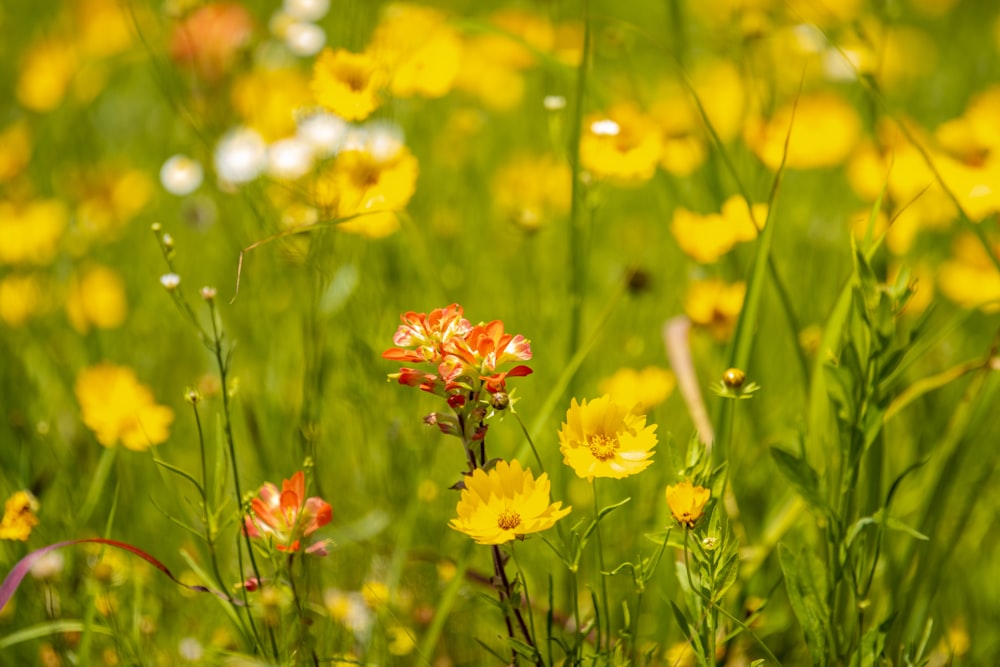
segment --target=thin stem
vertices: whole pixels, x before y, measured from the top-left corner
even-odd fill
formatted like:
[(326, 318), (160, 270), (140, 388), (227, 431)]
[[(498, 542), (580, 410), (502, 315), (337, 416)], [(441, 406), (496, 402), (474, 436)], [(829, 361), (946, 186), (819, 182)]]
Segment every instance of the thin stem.
[[(596, 478), (592, 485), (596, 526), (595, 524), (595, 531), (597, 542), (598, 563), (600, 568), (599, 572), (601, 583), (602, 606), (604, 619), (605, 640), (605, 648), (610, 650), (611, 637), (609, 604), (605, 561), (604, 561), (602, 533), (600, 523), (600, 511), (598, 499), (597, 484)], [(600, 649), (600, 637), (598, 634), (597, 643), (597, 648)]]
[[(219, 328), (214, 302), (211, 298), (208, 302), (212, 327), (213, 350), (219, 372), (224, 414), (224, 428), (231, 464), (233, 469), (234, 485), (238, 510), (242, 513), (243, 496), (240, 482), (232, 428), (228, 386), (228, 365), (223, 357), (222, 348), (222, 339)], [(254, 576), (260, 582), (260, 573), (256, 561), (250, 536), (246, 531), (242, 532)], [(273, 654), (276, 659), (279, 655), (276, 639), (273, 630), (269, 628), (269, 632)], [(252, 614), (248, 609), (248, 614), (255, 636), (257, 636), (257, 631)], [(243, 590), (244, 601), (250, 609), (245, 586)], [(242, 549), (237, 539), (238, 552)]]

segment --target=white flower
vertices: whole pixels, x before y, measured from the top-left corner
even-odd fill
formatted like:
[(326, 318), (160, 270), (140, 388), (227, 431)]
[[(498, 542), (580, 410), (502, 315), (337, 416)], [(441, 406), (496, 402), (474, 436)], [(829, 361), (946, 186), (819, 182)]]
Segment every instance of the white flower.
[(168, 273), (160, 276), (160, 282), (163, 287), (169, 291), (172, 291), (178, 287), (181, 281), (179, 275), (172, 273)]
[(557, 95), (548, 95), (543, 100), (543, 105), (546, 110), (553, 111), (564, 109), (566, 107), (567, 101), (565, 97)]
[(316, 21), (324, 17), (327, 13), (329, 9), (329, 0), (284, 0), (283, 8), (286, 13), (301, 21)]
[(188, 195), (199, 188), (203, 179), (203, 170), (201, 164), (185, 155), (174, 155), (165, 162), (160, 171), (160, 181), (164, 188), (172, 194), (180, 196)]
[(303, 176), (311, 170), (313, 165), (313, 147), (307, 142), (299, 138), (292, 137), (275, 142), (268, 148), (268, 166), (267, 171), (269, 175), (275, 178), (293, 180)]
[(608, 119), (604, 119), (593, 122), (590, 127), (591, 132), (595, 135), (600, 136), (617, 136), (620, 132), (620, 126), (614, 120)]
[(267, 165), (267, 145), (257, 132), (244, 126), (229, 131), (220, 141), (216, 147), (214, 158), (216, 171), (221, 180), (228, 183), (237, 184), (248, 182), (257, 178)]
[(310, 144), (319, 156), (326, 157), (334, 155), (343, 147), (348, 131), (348, 124), (344, 119), (324, 111), (318, 111), (302, 118), (298, 121), (297, 136)]
[(308, 57), (317, 54), (326, 45), (326, 33), (322, 28), (314, 24), (306, 22), (294, 22), (286, 26), (284, 36), (285, 44), (294, 55)]

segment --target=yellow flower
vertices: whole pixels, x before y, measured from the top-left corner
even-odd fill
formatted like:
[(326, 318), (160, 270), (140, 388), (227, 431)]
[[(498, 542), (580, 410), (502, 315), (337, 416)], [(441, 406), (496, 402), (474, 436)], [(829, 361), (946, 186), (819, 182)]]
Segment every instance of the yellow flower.
[(698, 486), (693, 486), (690, 480), (686, 480), (676, 486), (666, 486), (666, 499), (674, 519), (688, 528), (693, 528), (695, 524), (702, 515), (706, 504), (710, 498), (711, 490)]
[(404, 209), (415, 191), (418, 168), (417, 160), (404, 145), (400, 144), (387, 151), (358, 149), (342, 151), (329, 168), (319, 175), (315, 184), (314, 195), (318, 205), (332, 212), (337, 217), (360, 216), (337, 226), (341, 230), (376, 238), (388, 236), (398, 228), (397, 211)]
[(642, 471), (651, 464), (652, 450), (657, 444), (656, 425), (646, 426), (646, 417), (613, 400), (607, 394), (600, 398), (589, 402), (585, 399), (580, 405), (573, 399), (559, 434), (560, 448), (565, 464), (571, 466), (579, 477), (592, 481), (596, 477), (623, 478)]
[(776, 170), (781, 163), (785, 142), (789, 132), (789, 125), (794, 122), (788, 147), (786, 166), (790, 168), (807, 169), (839, 165), (849, 157), (861, 134), (861, 122), (855, 109), (835, 93), (821, 92), (802, 96), (796, 105), (790, 103), (776, 112), (770, 120), (757, 119), (747, 122), (743, 138), (762, 162), (772, 170)]
[(302, 73), (297, 70), (288, 68), (278, 69), (257, 69), (241, 77), (234, 82), (231, 94), (234, 107), (245, 121), (246, 125), (257, 132), (268, 142), (295, 134), (296, 126), (294, 112), (299, 108), (309, 106), (311, 102), (311, 94), (308, 81)]
[(12, 540), (27, 541), (34, 526), (39, 523), (36, 514), (39, 508), (38, 500), (28, 491), (24, 490), (15, 492), (11, 497), (6, 500), (4, 513), (0, 523), (0, 540)]
[(79, 202), (76, 211), (76, 223), (87, 237), (103, 241), (128, 224), (147, 204), (155, 192), (154, 182), (146, 172), (136, 169), (106, 165), (75, 174), (70, 181), (70, 188)]
[(416, 649), (416, 643), (414, 633), (409, 629), (400, 625), (393, 625), (388, 628), (387, 636), (389, 652), (395, 656), (403, 656), (408, 655)]
[(370, 55), (363, 53), (352, 53), (343, 49), (333, 50), (327, 47), (317, 58), (313, 70), (312, 89), (318, 103), (344, 119), (353, 121), (364, 120), (380, 105), (379, 94), (385, 84), (385, 75), (377, 63)]
[(596, 177), (607, 179), (620, 184), (636, 184), (648, 181), (654, 174), (661, 152), (661, 131), (656, 123), (631, 103), (620, 103), (611, 108), (607, 114), (592, 114), (584, 120), (584, 130), (580, 143), (580, 158), (582, 166)]
[(767, 204), (755, 204), (749, 210), (743, 197), (733, 196), (724, 203), (719, 214), (700, 215), (679, 207), (674, 212), (671, 229), (682, 251), (700, 263), (713, 263), (730, 250), (736, 243), (753, 240), (757, 234), (758, 225), (764, 224), (768, 211)]
[(34, 201), (21, 205), (0, 201), (0, 264), (46, 264), (54, 258), (59, 240), (68, 221), (68, 212), (62, 202), (53, 199)]
[(497, 111), (509, 111), (519, 106), (524, 96), (525, 81), (519, 69), (504, 61), (501, 56), (503, 44), (512, 43), (508, 38), (498, 35), (477, 35), (467, 40), (464, 45), (460, 68), (454, 83), (455, 88), (474, 96), (488, 108)]
[[(943, 263), (936, 274), (940, 291), (953, 301), (965, 308), (979, 307), (988, 312), (1000, 311), (1000, 274), (979, 240), (970, 232), (957, 238), (954, 244), (953, 258)], [(1000, 245), (994, 245), (992, 251), (995, 257), (1000, 257)]]
[(718, 342), (723, 342), (731, 336), (742, 308), (746, 289), (745, 283), (739, 282), (728, 284), (718, 279), (691, 282), (684, 299), (684, 309), (691, 321), (696, 325), (706, 328)]
[(382, 63), (390, 75), (390, 92), (397, 97), (422, 96), (432, 98), (441, 97), (449, 92), (458, 73), (462, 60), (462, 41), (454, 28), (448, 23), (445, 14), (433, 8), (405, 3), (392, 3), (383, 10), (381, 21), (374, 31), (368, 50)]
[(523, 470), (519, 462), (514, 460), (509, 463), (500, 460), (488, 473), (478, 468), (466, 479), (457, 508), (458, 517), (450, 521), (449, 526), (468, 535), (480, 544), (502, 544), (532, 533), (543, 531), (553, 526), (555, 522), (568, 514), (572, 508), (561, 508), (562, 502), (550, 503), (550, 482), (545, 472), (536, 480), (530, 470)]
[(119, 442), (129, 450), (142, 451), (167, 439), (174, 414), (170, 408), (156, 404), (151, 391), (139, 382), (131, 369), (105, 362), (85, 369), (79, 375), (75, 384), (75, 394), (80, 405), (84, 423), (94, 432), (97, 439), (104, 446), (111, 447)]
[(537, 156), (522, 154), (516, 156), (498, 169), (493, 180), (493, 205), (503, 216), (527, 231), (534, 231), (555, 217), (565, 215), (570, 208), (571, 173), (568, 165), (550, 155)]
[(27, 122), (23, 119), (14, 123), (0, 131), (0, 184), (8, 181), (19, 174), (29, 162), (32, 150), (31, 134)]
[(71, 280), (66, 303), (67, 314), (71, 324), (78, 332), (85, 333), (93, 326), (100, 329), (109, 329), (118, 327), (124, 322), (127, 310), (127, 306), (123, 281), (115, 271), (103, 266), (94, 266)]
[(706, 155), (706, 149), (702, 134), (702, 122), (691, 102), (679, 87), (674, 85), (669, 92), (651, 106), (650, 115), (659, 125), (662, 132), (662, 143), (660, 149), (660, 166), (669, 173), (680, 176), (688, 176), (703, 163)]
[(42, 291), (38, 280), (34, 276), (13, 274), (0, 279), (0, 320), (11, 327), (19, 327), (40, 309)]
[(601, 381), (599, 388), (602, 393), (610, 395), (614, 401), (624, 405), (636, 406), (636, 411), (644, 413), (667, 399), (676, 385), (676, 378), (670, 370), (653, 366), (649, 366), (640, 371), (630, 368), (622, 368), (609, 377)]
[(61, 103), (78, 68), (77, 60), (72, 43), (59, 38), (34, 43), (25, 55), (16, 89), (17, 99), (23, 106), (33, 111), (46, 112), (53, 110)]

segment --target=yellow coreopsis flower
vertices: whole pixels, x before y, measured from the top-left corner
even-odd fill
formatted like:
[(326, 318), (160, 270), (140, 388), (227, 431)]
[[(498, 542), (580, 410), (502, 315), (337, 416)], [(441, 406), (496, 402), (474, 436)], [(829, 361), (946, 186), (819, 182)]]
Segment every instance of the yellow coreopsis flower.
[[(983, 245), (973, 234), (969, 233), (957, 237), (953, 249), (953, 257), (942, 264), (937, 273), (938, 286), (943, 294), (956, 303), (965, 308), (978, 307), (987, 312), (995, 312), (1000, 310), (1000, 274)], [(994, 245), (991, 249), (995, 256), (1000, 257), (1000, 245)]]
[(569, 165), (550, 155), (535, 156), (524, 154), (517, 156), (499, 168), (494, 177), (492, 185), (494, 207), (505, 217), (526, 231), (534, 231), (553, 218), (566, 214), (569, 210), (572, 180)]
[(788, 168), (807, 169), (836, 166), (842, 163), (850, 156), (861, 134), (861, 121), (855, 109), (838, 95), (830, 92), (821, 92), (802, 96), (795, 104), (790, 103), (781, 109), (769, 120), (760, 119), (746, 123), (744, 135), (746, 142), (764, 164), (775, 171), (781, 163), (785, 145), (791, 127), (786, 164)]
[(124, 284), (120, 276), (114, 270), (101, 266), (94, 266), (72, 279), (67, 296), (66, 309), (71, 325), (80, 333), (86, 333), (92, 326), (101, 329), (109, 329), (118, 327), (124, 322), (127, 310)]
[(611, 108), (607, 114), (592, 114), (584, 120), (584, 130), (580, 142), (580, 158), (582, 166), (596, 177), (607, 179), (620, 184), (639, 184), (652, 178), (661, 154), (661, 129), (655, 122), (631, 103), (621, 103)]
[(295, 113), (297, 109), (309, 106), (311, 102), (311, 94), (308, 80), (299, 70), (291, 68), (263, 69), (258, 68), (236, 80), (233, 85), (231, 96), (234, 107), (244, 119), (246, 125), (257, 132), (267, 141), (273, 141), (294, 134), (296, 128)]
[(449, 526), (468, 535), (480, 544), (502, 544), (535, 532), (546, 530), (571, 511), (570, 507), (562, 508), (562, 502), (550, 503), (550, 481), (545, 473), (535, 479), (530, 470), (523, 469), (518, 461), (514, 460), (509, 463), (500, 460), (488, 473), (480, 469), (475, 470), (471, 476), (467, 477), (457, 508), (458, 517), (450, 521)]
[(32, 530), (38, 523), (36, 513), (39, 508), (38, 502), (30, 492), (22, 490), (16, 492), (6, 500), (4, 514), (0, 522), (0, 539), (26, 541), (29, 537)]
[(37, 278), (31, 275), (23, 275), (13, 274), (0, 279), (0, 320), (9, 326), (16, 327), (21, 325), (40, 310), (42, 303), (42, 289)]
[(684, 299), (684, 310), (694, 324), (707, 329), (717, 341), (722, 342), (728, 339), (732, 334), (743, 305), (746, 289), (745, 283), (741, 282), (730, 284), (718, 279), (691, 282)]
[(120, 443), (130, 450), (142, 451), (167, 439), (173, 416), (172, 410), (168, 407), (157, 405), (151, 391), (139, 382), (131, 369), (105, 362), (83, 370), (75, 382), (75, 394), (80, 405), (84, 423), (94, 432), (97, 439), (102, 445), (110, 447)]
[(347, 150), (340, 153), (330, 167), (317, 177), (314, 189), (315, 202), (338, 217), (359, 216), (337, 226), (341, 230), (376, 238), (388, 236), (398, 229), (397, 211), (404, 209), (415, 191), (418, 168), (417, 160), (404, 145), (400, 144), (387, 150)]
[(743, 197), (733, 196), (723, 203), (720, 213), (698, 214), (679, 207), (674, 212), (671, 229), (681, 249), (699, 263), (713, 263), (732, 249), (736, 243), (753, 240), (758, 232), (758, 226), (764, 225), (768, 212), (768, 204), (754, 204), (749, 209)]
[(386, 82), (386, 75), (374, 58), (364, 53), (352, 53), (343, 49), (334, 50), (327, 48), (318, 57), (314, 66), (312, 82), (312, 89), (318, 103), (346, 120), (357, 121), (366, 119), (380, 104), (379, 95)]
[(686, 479), (681, 484), (666, 487), (666, 499), (674, 519), (688, 528), (693, 528), (695, 524), (702, 515), (706, 504), (710, 500), (711, 490), (702, 487), (692, 485), (691, 481)]
[(8, 181), (19, 174), (28, 164), (32, 151), (32, 138), (27, 122), (22, 119), (0, 130), (0, 183)]
[(447, 15), (437, 9), (406, 3), (392, 3), (383, 10), (381, 21), (374, 31), (368, 50), (384, 64), (390, 78), (389, 86), (392, 94), (397, 97), (422, 96), (432, 98), (442, 97), (450, 91), (462, 62), (462, 42), (455, 28), (448, 23)]
[(626, 405), (638, 406), (638, 411), (645, 412), (666, 400), (672, 392), (676, 384), (676, 378), (670, 370), (654, 366), (649, 366), (640, 371), (630, 368), (622, 368), (609, 377), (601, 381), (599, 388), (602, 393), (610, 395), (616, 402)]
[(573, 399), (559, 434), (560, 448), (565, 464), (571, 466), (579, 477), (592, 481), (596, 477), (623, 478), (642, 471), (651, 464), (652, 450), (656, 445), (655, 425), (646, 426), (646, 417), (633, 411), (627, 406), (613, 401), (609, 395), (588, 402), (585, 398), (580, 405)]
[(68, 211), (61, 201), (52, 199), (34, 201), (21, 205), (0, 201), (0, 264), (46, 264), (55, 257), (59, 241), (68, 222)]

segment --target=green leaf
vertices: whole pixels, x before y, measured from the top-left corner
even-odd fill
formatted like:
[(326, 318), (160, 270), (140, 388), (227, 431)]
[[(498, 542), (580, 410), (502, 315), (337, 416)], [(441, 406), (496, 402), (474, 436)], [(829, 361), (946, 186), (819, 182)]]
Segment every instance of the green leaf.
[(824, 580), (823, 568), (807, 550), (795, 552), (783, 544), (779, 544), (778, 549), (780, 565), (784, 576), (787, 593), (794, 612), (803, 630), (813, 663), (817, 667), (824, 667), (831, 663), (831, 639), (830, 615), (826, 603), (826, 593), (821, 587)]
[(712, 597), (713, 601), (718, 602), (735, 582), (738, 574), (739, 554), (734, 552), (725, 562), (717, 575), (715, 585), (715, 590)]
[[(0, 639), (0, 650), (4, 650), (17, 644), (38, 639), (49, 636), (58, 635), (65, 633), (82, 633), (86, 625), (81, 621), (67, 619), (40, 623), (10, 634)], [(114, 635), (113, 631), (107, 627), (90, 624), (89, 631), (110, 636)]]
[(770, 452), (772, 459), (784, 477), (790, 481), (802, 498), (814, 508), (823, 512), (827, 512), (827, 506), (820, 493), (818, 474), (806, 460), (777, 447), (771, 447)]

